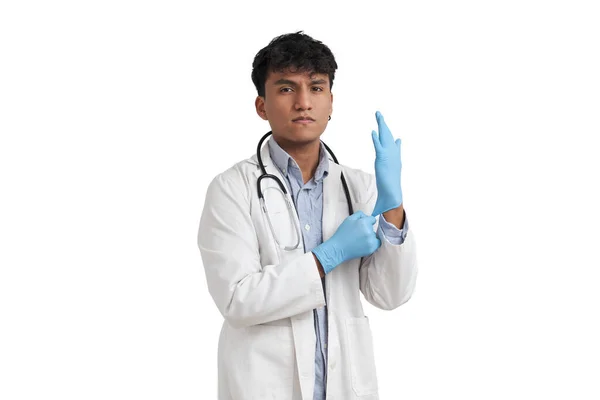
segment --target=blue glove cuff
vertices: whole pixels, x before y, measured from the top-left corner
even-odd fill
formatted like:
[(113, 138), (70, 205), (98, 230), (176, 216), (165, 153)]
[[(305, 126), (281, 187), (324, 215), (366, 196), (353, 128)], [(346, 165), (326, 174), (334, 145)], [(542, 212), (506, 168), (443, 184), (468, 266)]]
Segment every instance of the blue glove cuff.
[(322, 244), (314, 248), (312, 251), (315, 255), (321, 264), (326, 275), (330, 272), (338, 265), (336, 261), (335, 252), (326, 245), (326, 242), (323, 242)]

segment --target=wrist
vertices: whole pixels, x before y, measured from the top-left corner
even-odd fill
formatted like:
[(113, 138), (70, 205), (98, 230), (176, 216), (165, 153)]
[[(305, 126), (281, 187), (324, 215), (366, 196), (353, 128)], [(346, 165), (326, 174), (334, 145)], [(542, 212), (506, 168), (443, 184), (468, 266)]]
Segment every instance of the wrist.
[(404, 223), (405, 215), (403, 204), (400, 204), (400, 206), (382, 213), (385, 220), (389, 223), (395, 226), (399, 229), (401, 229)]
[(326, 275), (322, 265), (321, 263), (314, 252), (312, 254), (318, 269), (320, 277), (322, 278)]
[(324, 274), (325, 275), (335, 268), (338, 264), (334, 261), (334, 257), (332, 257), (331, 250), (326, 242), (325, 242), (320, 245), (316, 247), (312, 250), (314, 256), (318, 262), (320, 264)]

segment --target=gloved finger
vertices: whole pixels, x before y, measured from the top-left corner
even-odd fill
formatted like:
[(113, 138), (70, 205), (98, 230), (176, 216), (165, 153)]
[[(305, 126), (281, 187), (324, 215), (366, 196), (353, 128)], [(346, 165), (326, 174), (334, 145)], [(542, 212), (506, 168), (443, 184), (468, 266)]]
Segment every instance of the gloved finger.
[(377, 133), (373, 130), (372, 133), (372, 138), (376, 153), (380, 152), (382, 149), (379, 138)]
[(382, 147), (386, 147), (391, 146), (394, 141), (394, 139), (390, 131), (385, 122), (382, 114), (378, 110), (376, 113), (376, 117), (378, 125), (379, 135), (379, 139)]
[(365, 215), (363, 211), (359, 210), (353, 214), (348, 217), (347, 218), (351, 220), (357, 220), (363, 218)]
[(371, 254), (377, 250), (381, 245), (381, 241), (375, 236), (368, 238), (369, 253)]
[(376, 223), (377, 219), (375, 216), (370, 216), (364, 215), (366, 216), (362, 219), (365, 219), (370, 225), (374, 225)]

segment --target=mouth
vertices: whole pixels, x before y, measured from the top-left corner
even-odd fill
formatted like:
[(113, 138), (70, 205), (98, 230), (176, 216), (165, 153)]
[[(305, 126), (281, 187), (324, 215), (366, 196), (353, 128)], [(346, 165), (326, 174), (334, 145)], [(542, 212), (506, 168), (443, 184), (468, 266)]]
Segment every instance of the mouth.
[(314, 119), (313, 119), (309, 117), (300, 117), (293, 120), (291, 120), (295, 123), (304, 124), (308, 124), (314, 122)]

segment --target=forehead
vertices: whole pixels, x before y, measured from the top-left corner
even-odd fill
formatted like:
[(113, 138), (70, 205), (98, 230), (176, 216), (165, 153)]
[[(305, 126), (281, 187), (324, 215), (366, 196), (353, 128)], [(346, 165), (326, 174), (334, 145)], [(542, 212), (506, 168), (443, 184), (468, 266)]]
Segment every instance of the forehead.
[(283, 71), (268, 71), (266, 82), (269, 83), (274, 83), (279, 80), (283, 79), (300, 83), (305, 82), (310, 82), (316, 80), (325, 80), (326, 83), (329, 83), (329, 78), (328, 74), (312, 72), (313, 71), (292, 71), (288, 69)]

